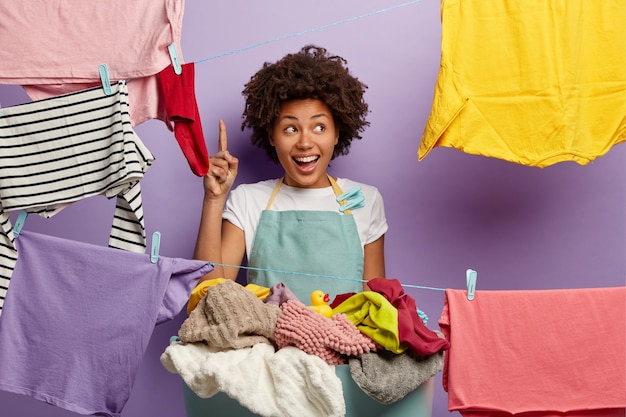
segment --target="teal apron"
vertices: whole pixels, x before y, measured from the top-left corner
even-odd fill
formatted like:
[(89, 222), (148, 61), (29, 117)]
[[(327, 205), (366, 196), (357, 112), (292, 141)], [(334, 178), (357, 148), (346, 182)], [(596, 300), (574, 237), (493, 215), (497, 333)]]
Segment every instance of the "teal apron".
[[(301, 210), (277, 211), (269, 210), (283, 182), (281, 178), (277, 183), (265, 209), (261, 215), (249, 258), (248, 282), (267, 287), (283, 282), (304, 304), (310, 304), (310, 294), (315, 290), (321, 290), (329, 295), (332, 301), (337, 294), (362, 291), (363, 259), (363, 252), (355, 220), (349, 210), (345, 210), (343, 215), (339, 211), (339, 202), (337, 212), (329, 211), (313, 211)], [(333, 178), (328, 176), (336, 196), (340, 196), (342, 191)]]

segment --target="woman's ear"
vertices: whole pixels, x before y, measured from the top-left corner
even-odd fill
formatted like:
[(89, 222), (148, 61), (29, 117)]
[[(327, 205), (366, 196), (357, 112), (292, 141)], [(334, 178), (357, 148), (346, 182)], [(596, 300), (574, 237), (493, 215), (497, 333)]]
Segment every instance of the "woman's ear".
[(275, 144), (271, 133), (268, 133), (268, 139), (271, 146), (275, 147)]

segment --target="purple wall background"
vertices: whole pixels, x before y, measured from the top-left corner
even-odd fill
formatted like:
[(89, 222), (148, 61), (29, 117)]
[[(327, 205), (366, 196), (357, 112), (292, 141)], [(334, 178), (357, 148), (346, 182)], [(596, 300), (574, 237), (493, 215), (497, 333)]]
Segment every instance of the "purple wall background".
[[(417, 163), (416, 152), (430, 108), (440, 57), (440, 26), (439, 1), (426, 0), (354, 20), (345, 21), (398, 5), (400, 1), (324, 0), (296, 5), (290, 0), (210, 2), (186, 1), (182, 43), (185, 60), (196, 64), (196, 92), (210, 154), (216, 151), (218, 118), (225, 118), (229, 133), (229, 150), (241, 159), (239, 182), (250, 182), (278, 175), (278, 171), (261, 152), (250, 146), (247, 134), (239, 129), (243, 100), (240, 93), (244, 83), (267, 60), (274, 60), (309, 43), (318, 44), (346, 58), (353, 73), (370, 86), (366, 97), (371, 109), (371, 125), (360, 142), (354, 143), (350, 154), (333, 162), (331, 173), (378, 186), (384, 196), (390, 229), (386, 237), (387, 276), (408, 284), (447, 288), (464, 288), (466, 268), (478, 270), (478, 289), (533, 289), (623, 286), (626, 273), (626, 171), (624, 144), (616, 146), (606, 155), (584, 167), (568, 162), (541, 169), (463, 153), (455, 149), (436, 148), (424, 161)], [(135, 129), (157, 158), (142, 183), (147, 234), (158, 230), (162, 233), (161, 254), (172, 257), (191, 257), (198, 224), (202, 190), (202, 181), (191, 173), (174, 138), (161, 121), (148, 121)], [(177, 319), (156, 327), (123, 416), (184, 416), (181, 380), (163, 369), (158, 358), (185, 317), (181, 314)], [(76, 203), (48, 221), (31, 215), (25, 229), (103, 245), (107, 243), (114, 203), (100, 196)], [(31, 416), (61, 417), (77, 415), (26, 397), (0, 391), (0, 406), (4, 417)], [(407, 289), (430, 318), (429, 327), (436, 329), (443, 302), (443, 291)], [(19, 86), (0, 85), (0, 104), (5, 107), (30, 101)], [(434, 417), (450, 415), (438, 374), (433, 410)], [(204, 60), (241, 48), (245, 50), (214, 59)], [(246, 47), (273, 39), (281, 39), (252, 48)]]

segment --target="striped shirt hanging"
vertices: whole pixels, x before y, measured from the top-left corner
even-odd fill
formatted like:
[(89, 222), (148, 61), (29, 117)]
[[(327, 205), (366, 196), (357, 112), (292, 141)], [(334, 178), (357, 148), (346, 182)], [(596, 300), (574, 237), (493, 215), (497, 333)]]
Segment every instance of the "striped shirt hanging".
[(3, 109), (0, 123), (0, 313), (17, 258), (12, 227), (8, 214), (12, 211), (25, 210), (48, 219), (73, 202), (95, 195), (104, 195), (108, 198), (118, 197), (108, 246), (140, 253), (145, 251), (146, 244), (141, 195), (139, 182), (155, 158), (134, 131), (130, 120), (127, 87), (124, 80), (112, 85), (112, 95), (105, 95), (100, 87)]

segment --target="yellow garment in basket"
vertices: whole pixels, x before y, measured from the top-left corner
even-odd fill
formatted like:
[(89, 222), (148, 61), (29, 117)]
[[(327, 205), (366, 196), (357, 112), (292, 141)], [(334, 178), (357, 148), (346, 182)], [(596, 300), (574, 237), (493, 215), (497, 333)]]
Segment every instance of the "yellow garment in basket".
[(622, 0), (554, 0), (532, 1), (506, 0), (491, 1), (475, 0), (441, 0), (442, 31), (441, 62), (431, 111), (418, 152), (418, 159), (422, 160), (436, 146), (452, 147), (468, 153), (498, 158), (525, 165), (544, 167), (562, 161), (573, 161), (584, 165), (608, 152), (611, 147), (625, 140), (626, 134), (626, 3)]
[[(206, 294), (209, 287), (214, 286), (227, 280), (224, 278), (216, 278), (214, 279), (206, 280), (199, 283), (191, 292), (187, 307), (187, 313), (190, 314), (195, 308), (199, 302)], [(263, 300), (271, 293), (269, 288), (260, 286), (255, 284), (248, 284), (244, 287), (250, 291), (261, 300)]]
[(343, 313), (349, 321), (355, 325), (360, 331), (389, 351), (398, 354), (402, 353), (408, 348), (400, 340), (398, 328), (398, 310), (380, 293), (373, 291), (362, 291), (351, 296), (343, 301), (333, 309), (333, 315)]

